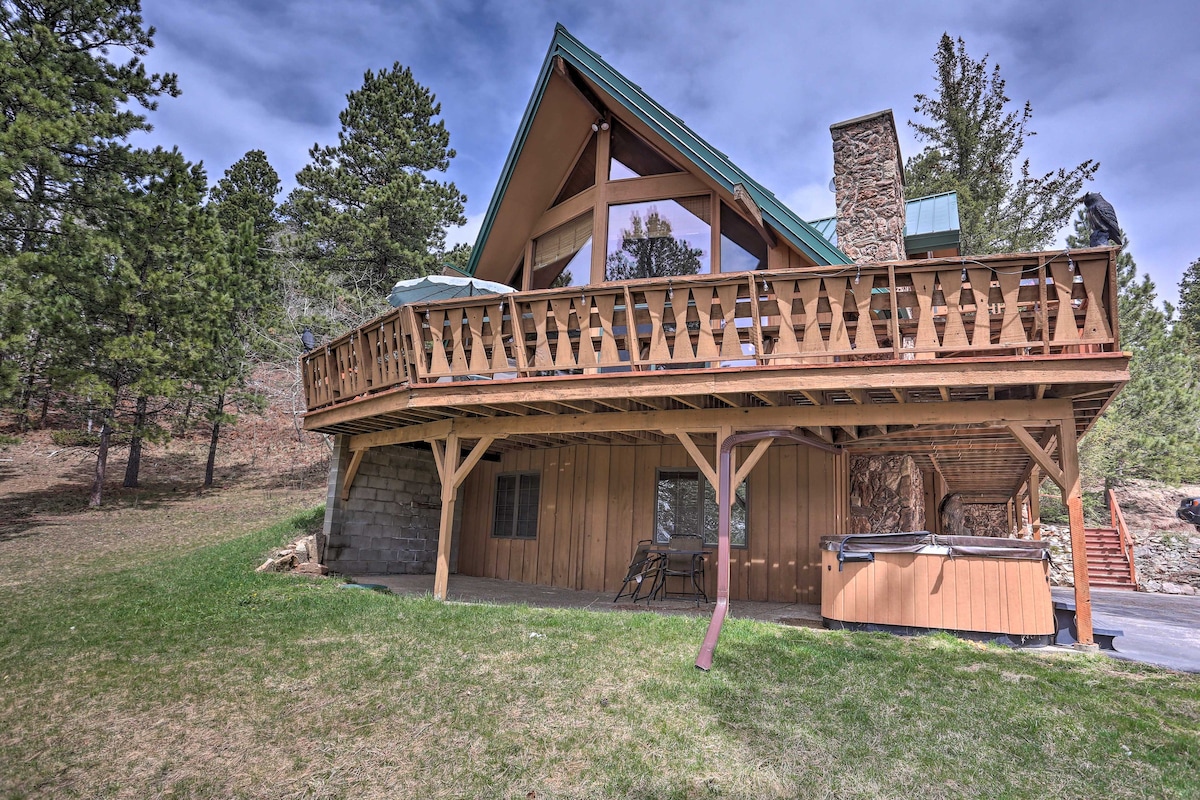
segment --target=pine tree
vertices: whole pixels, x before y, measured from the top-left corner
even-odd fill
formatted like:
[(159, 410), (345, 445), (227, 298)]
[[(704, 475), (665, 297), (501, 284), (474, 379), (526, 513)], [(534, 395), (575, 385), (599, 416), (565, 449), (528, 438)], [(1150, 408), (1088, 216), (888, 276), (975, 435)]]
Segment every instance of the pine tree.
[(935, 95), (916, 94), (915, 112), (924, 116), (925, 122), (909, 121), (918, 140), (926, 143), (922, 151), (906, 160), (906, 193), (909, 199), (947, 191), (957, 191), (964, 253), (971, 254), (1043, 250), (1070, 218), (1085, 181), (1092, 179), (1100, 164), (1088, 160), (1069, 170), (1061, 169), (1038, 176), (1032, 174), (1029, 159), (1017, 163), (1027, 138), (1035, 133), (1029, 129), (1033, 107), (1027, 101), (1020, 111), (1011, 110), (998, 64), (989, 71), (988, 56), (976, 62), (966, 51), (964, 41), (943, 33), (935, 57), (937, 87)]
[(212, 205), (225, 238), (225, 250), (230, 266), (228, 282), (223, 288), (229, 299), (230, 309), (227, 318), (212, 328), (208, 356), (199, 371), (198, 388), (212, 400), (207, 416), (212, 428), (203, 486), (207, 488), (213, 484), (217, 448), (222, 424), (236, 424), (237, 417), (227, 412), (228, 401), (234, 400), (239, 407), (261, 409), (264, 405), (261, 397), (247, 390), (254, 352), (268, 320), (278, 312), (280, 282), (270, 243), (278, 228), (275, 198), (280, 189), (278, 176), (261, 150), (253, 150), (229, 168), (211, 192)]
[(434, 120), (442, 111), (433, 94), (414, 79), (411, 70), (396, 64), (389, 70), (367, 71), (362, 88), (347, 94), (347, 107), (340, 114), (341, 129), (336, 146), (313, 146), (309, 153), (311, 162), (296, 175), (298, 186), (289, 196), (283, 210), (292, 232), (296, 256), (311, 267), (318, 284), (311, 291), (349, 298), (373, 311), (381, 310), (389, 289), (395, 281), (440, 271), (438, 256), (444, 249), (446, 227), (464, 224), (463, 205), (465, 198), (452, 183), (435, 181), (429, 173), (445, 171), (454, 155), (443, 120)]
[(233, 304), (222, 288), (229, 284), (228, 261), (221, 250), (224, 242), (214, 214), (201, 205), (208, 186), (202, 167), (188, 163), (176, 150), (137, 153), (140, 169), (96, 187), (94, 211), (78, 219), (65, 220), (52, 252), (50, 280), (60, 301), (52, 324), (78, 358), (68, 374), (70, 389), (88, 400), (101, 419), (100, 444), (90, 502), (95, 507), (101, 502), (111, 436), (117, 429), (129, 431), (131, 444), (125, 484), (137, 486), (141, 440), (166, 435), (153, 418), (163, 407), (163, 399), (176, 396), (210, 355), (212, 327), (227, 316)]
[[(23, 388), (20, 406), (27, 406), (35, 382), (71, 358), (57, 353), (56, 333), (44, 328), (58, 299), (46, 290), (51, 286), (43, 257), (53, 246), (63, 220), (73, 219), (90, 205), (88, 184), (103, 183), (108, 175), (127, 169), (130, 153), (122, 141), (130, 132), (150, 127), (137, 109), (154, 110), (157, 96), (178, 94), (174, 74), (147, 74), (141, 59), (153, 45), (154, 28), (144, 27), (137, 0), (100, 3), (89, 0), (0, 2), (0, 394), (10, 390), (19, 375)], [(113, 60), (113, 54), (129, 54), (124, 60)]]
[(631, 215), (630, 228), (621, 230), (622, 243), (620, 248), (608, 256), (606, 262), (606, 280), (621, 280), (688, 275), (700, 273), (702, 249), (692, 247), (685, 239), (674, 237), (670, 220), (662, 216), (652, 207), (644, 218), (636, 212)]
[[(1118, 299), (1118, 324), (1121, 348), (1131, 353), (1130, 378), (1080, 445), (1083, 467), (1091, 479), (1110, 481), (1138, 478), (1175, 482), (1200, 478), (1200, 386), (1194, 357), (1189, 355), (1183, 327), (1174, 318), (1171, 306), (1157, 307), (1156, 288), (1148, 275), (1140, 276), (1127, 244), (1117, 257)], [(1086, 247), (1090, 229), (1081, 210), (1074, 221), (1074, 233), (1068, 237), (1068, 247)]]
[(1186, 269), (1179, 285), (1180, 304), (1179, 309), (1179, 324), (1184, 330), (1196, 355), (1200, 357), (1200, 259), (1197, 259)]

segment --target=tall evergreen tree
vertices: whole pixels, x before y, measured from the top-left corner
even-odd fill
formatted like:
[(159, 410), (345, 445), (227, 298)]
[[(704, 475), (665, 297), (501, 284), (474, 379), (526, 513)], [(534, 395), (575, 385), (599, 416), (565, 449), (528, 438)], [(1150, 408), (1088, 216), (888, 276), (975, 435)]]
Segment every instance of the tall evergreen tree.
[(1200, 259), (1197, 259), (1186, 269), (1179, 285), (1180, 306), (1179, 311), (1179, 323), (1189, 338), (1194, 353), (1200, 357)]
[[(137, 486), (141, 439), (163, 433), (153, 422), (156, 400), (178, 395), (197, 367), (210, 356), (211, 329), (230, 312), (228, 261), (222, 252), (223, 240), (214, 214), (201, 204), (208, 187), (202, 167), (187, 162), (177, 151), (143, 153), (146, 170), (108, 182), (104, 192), (98, 192), (95, 213), (64, 221), (61, 235), (54, 241), (51, 281), (60, 300), (54, 325), (64, 338), (73, 335), (75, 352), (83, 354), (70, 372), (70, 385), (76, 394), (89, 399), (101, 419), (100, 443), (90, 503), (95, 507), (101, 502), (111, 436), (118, 427), (130, 431), (132, 444), (124, 483)], [(124, 413), (132, 403), (132, 417)]]
[[(1138, 478), (1175, 482), (1200, 478), (1200, 383), (1194, 357), (1188, 354), (1184, 330), (1174, 318), (1171, 306), (1158, 307), (1155, 287), (1148, 275), (1140, 275), (1127, 245), (1118, 255), (1118, 322), (1121, 348), (1131, 353), (1130, 379), (1084, 439), (1080, 451), (1085, 470), (1092, 478), (1110, 481)], [(1086, 247), (1090, 231), (1083, 211), (1078, 212), (1068, 247)]]
[[(0, 4), (0, 395), (23, 373), (23, 404), (27, 404), (35, 380), (64, 359), (58, 358), (54, 332), (46, 330), (47, 308), (59, 301), (46, 291), (50, 285), (42, 256), (50, 250), (63, 220), (72, 219), (90, 206), (88, 184), (105, 182), (107, 176), (125, 169), (131, 153), (122, 142), (131, 131), (150, 128), (139, 108), (153, 111), (158, 96), (178, 94), (174, 74), (147, 74), (141, 59), (153, 44), (154, 29), (143, 26), (139, 1), (97, 2), (93, 0), (3, 0)], [(112, 58), (119, 53), (128, 54), (124, 60)]]
[(635, 212), (631, 216), (629, 229), (621, 229), (622, 246), (607, 256), (606, 263), (606, 280), (612, 280), (676, 276), (696, 274), (700, 271), (703, 249), (692, 247), (685, 239), (672, 236), (672, 223), (651, 206), (645, 217)]
[(380, 310), (388, 290), (395, 281), (438, 271), (438, 256), (444, 249), (446, 227), (464, 224), (463, 205), (465, 198), (452, 182), (437, 181), (429, 174), (446, 170), (453, 155), (444, 121), (435, 119), (442, 111), (433, 94), (414, 79), (410, 69), (396, 64), (389, 70), (367, 71), (362, 88), (347, 94), (347, 107), (340, 114), (341, 129), (336, 146), (314, 145), (309, 152), (311, 162), (296, 175), (298, 186), (289, 196), (283, 212), (294, 233), (295, 253), (314, 269), (322, 293), (355, 297)]
[(1075, 167), (1034, 176), (1028, 159), (1018, 162), (1027, 138), (1035, 133), (1029, 129), (1033, 108), (1028, 101), (1019, 111), (1008, 109), (1009, 100), (998, 64), (989, 69), (987, 56), (977, 62), (968, 55), (964, 41), (942, 34), (935, 57), (937, 88), (933, 95), (917, 94), (914, 110), (926, 120), (908, 122), (925, 148), (906, 162), (906, 193), (910, 199), (951, 190), (958, 193), (963, 252), (970, 254), (1043, 250), (1068, 221), (1079, 198), (1083, 183), (1093, 177), (1100, 164), (1088, 159)]
[(226, 412), (229, 400), (237, 400), (239, 406), (262, 407), (261, 398), (246, 391), (252, 367), (251, 360), (267, 320), (278, 312), (280, 285), (277, 267), (269, 246), (278, 228), (275, 198), (280, 188), (278, 176), (261, 150), (251, 150), (228, 169), (211, 193), (212, 206), (225, 238), (225, 248), (230, 267), (227, 284), (222, 288), (230, 303), (229, 315), (211, 329), (208, 355), (200, 370), (198, 385), (211, 400), (208, 416), (211, 432), (204, 482), (206, 488), (213, 484), (217, 448), (222, 424), (236, 423), (236, 417)]

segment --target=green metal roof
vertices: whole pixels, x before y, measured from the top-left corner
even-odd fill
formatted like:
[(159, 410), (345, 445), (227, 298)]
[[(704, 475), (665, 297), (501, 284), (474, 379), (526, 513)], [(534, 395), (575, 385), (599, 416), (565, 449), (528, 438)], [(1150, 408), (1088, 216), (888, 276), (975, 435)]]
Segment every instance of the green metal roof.
[[(904, 231), (906, 251), (919, 252), (960, 244), (961, 236), (957, 197), (956, 192), (946, 192), (905, 202), (906, 227)], [(833, 244), (837, 245), (836, 217), (828, 217), (808, 222), (810, 226)]]
[(766, 222), (795, 248), (822, 265), (852, 263), (847, 256), (777, 199), (773, 194), (743, 172), (722, 153), (710, 145), (684, 124), (682, 120), (667, 110), (571, 35), (562, 25), (558, 24), (536, 84), (484, 219), (467, 268), (469, 274), (474, 275), (485, 245), (551, 75), (555, 57), (560, 57), (597, 86), (623, 109), (644, 123), (725, 190), (732, 193), (736, 184), (742, 184), (760, 209)]

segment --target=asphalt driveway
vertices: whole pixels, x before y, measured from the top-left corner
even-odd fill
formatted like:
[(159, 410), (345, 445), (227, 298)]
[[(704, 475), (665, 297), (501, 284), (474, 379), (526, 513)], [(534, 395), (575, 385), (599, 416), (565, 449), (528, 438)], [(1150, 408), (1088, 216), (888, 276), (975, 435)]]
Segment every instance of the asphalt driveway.
[[(1099, 589), (1093, 588), (1091, 592), (1093, 611), (1093, 626), (1120, 629), (1124, 634), (1115, 639), (1116, 652), (1106, 653), (1115, 657), (1200, 674), (1200, 596), (1186, 596)], [(1073, 590), (1069, 588), (1053, 588), (1054, 599), (1074, 600)]]

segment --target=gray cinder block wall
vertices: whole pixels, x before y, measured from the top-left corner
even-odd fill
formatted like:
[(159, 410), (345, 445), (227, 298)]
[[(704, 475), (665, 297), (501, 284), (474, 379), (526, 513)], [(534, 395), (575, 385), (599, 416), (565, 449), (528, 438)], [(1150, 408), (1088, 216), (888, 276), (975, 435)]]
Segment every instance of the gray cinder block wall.
[[(350, 459), (346, 437), (339, 436), (331, 462), (325, 525), (324, 563), (331, 571), (347, 574), (431, 574), (435, 571), (441, 509), (439, 477), (431, 451), (396, 445), (369, 449), (365, 454), (347, 500), (341, 500), (341, 485)], [(450, 564), (453, 572), (456, 564), (459, 517), (462, 505), (457, 505)]]

